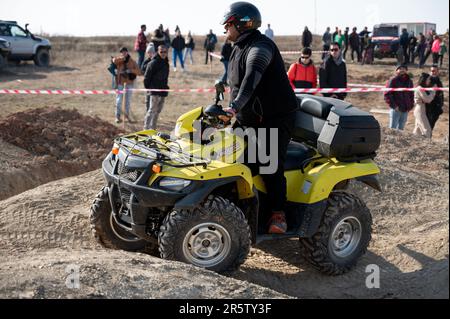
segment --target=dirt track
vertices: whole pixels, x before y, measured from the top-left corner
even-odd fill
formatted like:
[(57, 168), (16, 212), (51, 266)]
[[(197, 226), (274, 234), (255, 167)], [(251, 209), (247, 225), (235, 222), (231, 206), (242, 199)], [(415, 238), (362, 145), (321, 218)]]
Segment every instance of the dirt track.
[[(374, 237), (368, 253), (360, 262), (355, 270), (341, 277), (326, 277), (311, 269), (298, 254), (297, 240), (284, 240), (276, 242), (264, 243), (252, 250), (251, 256), (234, 278), (263, 286), (289, 296), (307, 298), (448, 298), (448, 192), (448, 146), (440, 143), (427, 144), (425, 140), (417, 138), (412, 140), (401, 132), (385, 137), (379, 160), (382, 169), (381, 182), (385, 192), (381, 194), (360, 185), (352, 185), (351, 189), (365, 199), (374, 217)], [(156, 276), (154, 268), (141, 266), (162, 262), (169, 270), (170, 264), (148, 257), (116, 251), (104, 251), (93, 241), (88, 224), (89, 205), (103, 183), (100, 170), (87, 174), (50, 183), (0, 202), (0, 236), (2, 243), (0, 253), (4, 256), (0, 264), (0, 278), (9, 278), (0, 285), (0, 296), (59, 297), (107, 297), (144, 296), (151, 297), (178, 296), (167, 291), (159, 294), (149, 287), (145, 280), (132, 280), (139, 273), (148, 279)], [(51, 286), (60, 279), (63, 267), (73, 262), (80, 263), (87, 270), (86, 279), (92, 270), (97, 275), (84, 282), (87, 288), (80, 292), (54, 290)], [(396, 143), (410, 143), (409, 152), (417, 154), (424, 147), (428, 147), (428, 154), (435, 154), (436, 158), (429, 158), (435, 165), (425, 172), (416, 162), (397, 162), (385, 158), (396, 150)], [(366, 266), (372, 264), (381, 267), (381, 288), (372, 290), (365, 288)], [(136, 273), (125, 266), (138, 259)], [(117, 280), (123, 290), (115, 291), (116, 283), (107, 284), (110, 278)], [(183, 267), (174, 266), (166, 274), (182, 272)], [(129, 270), (124, 279), (120, 275), (122, 264)], [(224, 297), (244, 296), (226, 291)], [(193, 296), (205, 297), (202, 286), (198, 295)], [(20, 268), (14, 268), (16, 258), (20, 263)], [(124, 284), (129, 280), (133, 282), (129, 285)], [(92, 290), (97, 285), (102, 288)]]
[[(273, 289), (266, 289), (176, 263), (168, 263), (154, 257), (117, 251), (106, 251), (96, 245), (89, 231), (88, 218), (90, 204), (104, 182), (99, 170), (69, 179), (99, 167), (100, 160), (110, 148), (113, 137), (120, 128), (111, 126), (114, 116), (111, 96), (86, 97), (82, 96), (2, 96), (4, 111), (0, 117), (0, 251), (0, 297), (46, 298), (112, 298), (144, 297), (153, 298), (273, 298), (291, 296), (305, 298), (448, 298), (449, 208), (448, 94), (444, 114), (438, 122), (432, 142), (412, 136), (413, 116), (409, 118), (405, 133), (383, 129), (383, 144), (376, 161), (381, 165), (384, 194), (380, 194), (359, 185), (352, 185), (352, 190), (360, 194), (371, 210), (374, 218), (374, 234), (368, 253), (353, 271), (342, 277), (325, 277), (309, 267), (298, 253), (297, 240), (286, 240), (262, 244), (253, 250), (247, 261), (233, 278)], [(29, 64), (11, 67), (0, 75), (0, 88), (85, 89), (109, 89), (111, 80), (105, 66), (116, 49), (124, 45), (132, 47), (133, 38), (121, 38), (107, 47), (103, 43), (90, 50), (89, 39), (80, 39), (75, 51), (70, 45), (75, 39), (69, 39), (55, 41), (54, 65), (48, 69), (36, 68)], [(188, 66), (188, 72), (170, 73), (170, 88), (209, 87), (222, 72), (222, 65), (216, 61), (212, 68), (197, 62), (205, 58), (199, 49), (195, 54), (196, 65)], [(210, 104), (213, 96), (170, 94), (161, 118), (161, 129), (170, 130), (179, 115), (193, 108)], [(392, 61), (383, 61), (363, 66), (348, 63), (350, 81), (356, 83), (383, 84), (393, 73)], [(368, 112), (371, 108), (386, 108), (381, 94), (350, 95), (348, 101)], [(81, 265), (81, 290), (65, 290), (65, 267), (70, 264)], [(132, 105), (133, 115), (138, 123), (126, 127), (129, 132), (140, 130), (144, 113), (144, 96), (135, 94)], [(381, 289), (366, 289), (366, 265), (375, 264), (381, 268)], [(282, 50), (297, 49), (297, 39), (287, 37), (277, 40)], [(375, 117), (386, 127), (388, 116), (381, 114)], [(442, 71), (444, 85), (448, 87), (448, 71)], [(416, 78), (422, 70), (411, 68)], [(298, 57), (288, 56), (288, 63), (294, 62)], [(59, 107), (65, 112), (55, 111), (47, 106)], [(79, 113), (74, 116), (74, 107)]]

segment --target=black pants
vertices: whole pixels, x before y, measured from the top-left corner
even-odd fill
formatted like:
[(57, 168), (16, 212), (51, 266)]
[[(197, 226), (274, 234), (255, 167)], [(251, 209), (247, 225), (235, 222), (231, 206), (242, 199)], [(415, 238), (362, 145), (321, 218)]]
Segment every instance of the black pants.
[(361, 56), (359, 48), (353, 48), (352, 46), (351, 51), (351, 58), (353, 62), (354, 60), (354, 55), (355, 51), (357, 55), (357, 61), (360, 62), (361, 62)]
[(328, 52), (330, 49), (330, 45), (324, 44), (323, 47), (323, 52), (325, 53), (322, 53), (322, 59), (323, 61), (325, 57), (329, 54)]
[(436, 124), (440, 117), (443, 112), (442, 110), (438, 110), (434, 109), (426, 108), (426, 115), (429, 121), (432, 131), (433, 131), (436, 125)]
[(209, 54), (214, 52), (212, 51), (214, 50), (212, 50), (206, 49), (208, 50), (204, 50), (206, 51), (205, 64), (208, 64), (208, 59), (210, 62), (211, 64), (212, 62), (213, 57)]
[(439, 62), (439, 53), (432, 53), (433, 64), (437, 65)]
[(404, 45), (403, 47), (402, 45), (403, 53), (403, 58), (404, 58), (403, 60), (405, 64), (409, 64), (410, 60), (410, 58), (408, 52), (408, 45)]
[(261, 167), (268, 166), (270, 164), (261, 164), (259, 160), (258, 163), (248, 163), (248, 158), (245, 154), (245, 164), (251, 169), (254, 176), (261, 175), (266, 187), (268, 201), (272, 212), (283, 211), (287, 200), (287, 186), (286, 179), (284, 175), (285, 169), (284, 165), (286, 161), (287, 152), (295, 122), (295, 113), (294, 113), (282, 118), (266, 119), (262, 125), (262, 129), (266, 129), (266, 140), (263, 142), (261, 135), (258, 136), (258, 140), (266, 145), (266, 152), (268, 155), (271, 150), (270, 143), (270, 128), (275, 128), (278, 132), (278, 142), (277, 157), (278, 163), (276, 172), (272, 174), (260, 174)]

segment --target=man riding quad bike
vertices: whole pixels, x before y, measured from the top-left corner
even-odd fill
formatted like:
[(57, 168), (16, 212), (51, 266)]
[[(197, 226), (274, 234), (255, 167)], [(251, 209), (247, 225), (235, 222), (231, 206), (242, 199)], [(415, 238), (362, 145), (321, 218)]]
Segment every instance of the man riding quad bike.
[[(333, 275), (347, 272), (365, 251), (371, 238), (371, 216), (368, 209), (360, 199), (343, 191), (353, 178), (380, 190), (376, 177), (380, 170), (373, 161), (380, 143), (380, 125), (372, 116), (338, 100), (301, 95), (295, 96), (288, 81), (281, 56), (275, 44), (257, 31), (261, 24), (261, 17), (257, 8), (247, 2), (238, 2), (231, 5), (223, 20), (228, 38), (236, 44), (230, 62), (230, 83), (232, 103), (225, 111), (218, 104), (224, 91), (223, 85), (217, 84), (216, 104), (208, 107), (194, 109), (178, 119), (173, 137), (153, 131), (145, 131), (118, 138), (111, 153), (103, 163), (103, 171), (108, 184), (97, 197), (92, 207), (91, 221), (95, 236), (105, 247), (136, 251), (142, 251), (157, 245), (162, 258), (181, 261), (219, 272), (234, 271), (245, 261), (251, 245), (264, 240), (296, 237), (300, 238), (300, 250), (307, 260), (322, 272)], [(270, 147), (269, 173), (262, 165)], [(236, 115), (237, 121), (231, 130), (230, 119)]]
[(247, 146), (245, 138), (236, 134), (219, 117), (227, 114), (219, 105), (195, 109), (181, 116), (177, 121), (173, 137), (154, 131), (144, 131), (117, 138), (111, 152), (103, 162), (103, 171), (107, 184), (97, 196), (91, 208), (91, 226), (96, 239), (106, 247), (131, 251), (144, 251), (158, 246), (162, 258), (184, 262), (219, 272), (228, 272), (236, 269), (245, 261), (251, 245), (266, 240), (299, 237), (299, 250), (314, 267), (327, 274), (334, 275), (345, 273), (353, 267), (366, 250), (370, 240), (372, 219), (368, 209), (360, 198), (344, 191), (351, 180), (358, 180), (381, 192), (376, 176), (381, 172), (373, 160), (380, 143), (380, 126), (374, 117), (343, 101), (306, 95), (297, 95), (298, 109), (296, 113), (293, 140), (289, 143), (284, 175), (287, 181), (287, 195), (286, 214), (288, 229), (285, 234), (268, 234), (267, 226), (271, 213), (267, 206), (267, 190), (260, 175), (253, 176), (249, 168), (238, 161)]

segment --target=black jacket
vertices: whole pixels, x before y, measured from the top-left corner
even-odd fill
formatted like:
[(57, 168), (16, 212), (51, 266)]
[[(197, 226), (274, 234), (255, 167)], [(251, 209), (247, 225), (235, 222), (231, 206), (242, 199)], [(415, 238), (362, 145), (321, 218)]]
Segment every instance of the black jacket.
[(222, 46), (221, 55), (222, 56), (224, 61), (229, 61), (233, 50), (231, 43), (226, 43)]
[(215, 34), (211, 34), (211, 33), (207, 35), (205, 40), (204, 45), (205, 50), (211, 51), (211, 52), (215, 50), (215, 47), (217, 43), (217, 38)]
[(350, 47), (354, 49), (359, 49), (360, 45), (360, 38), (357, 32), (352, 32), (349, 37)]
[(158, 49), (160, 45), (165, 45), (165, 41), (164, 34), (161, 30), (158, 29), (154, 31), (154, 36), (152, 37), (152, 41), (154, 45), (155, 49), (155, 50), (159, 50)]
[(231, 56), (229, 70), (229, 82), (231, 90), (231, 97), (232, 105), (237, 112), (237, 119), (240, 125), (255, 127), (265, 127), (271, 119), (283, 118), (294, 112), (297, 108), (297, 100), (288, 79), (283, 59), (275, 43), (256, 30), (241, 35), (234, 45), (233, 51)]
[(302, 40), (302, 45), (304, 48), (309, 47), (310, 47), (313, 41), (313, 37), (311, 32), (309, 30), (305, 30), (303, 33)]
[[(324, 61), (321, 67), (319, 72), (320, 80), (320, 88), (347, 88), (347, 68), (345, 62), (342, 60), (339, 66), (330, 55)], [(340, 99), (344, 99), (347, 94), (345, 93), (339, 93), (335, 95), (337, 95)], [(328, 97), (334, 94), (325, 93), (324, 96)]]
[(182, 36), (177, 36), (179, 37), (175, 37), (172, 41), (171, 46), (174, 50), (180, 51), (183, 51), (185, 48), (186, 47), (185, 40)]
[[(168, 59), (163, 59), (157, 54), (148, 64), (144, 76), (144, 85), (146, 89), (169, 89), (168, 85), (168, 81), (170, 69)], [(168, 96), (168, 92), (151, 92), (151, 95), (155, 95), (164, 97)]]
[[(427, 104), (426, 105), (426, 109), (428, 114), (439, 115), (443, 114), (444, 99), (444, 95), (443, 91), (436, 91), (436, 93), (435, 97), (431, 103)], [(441, 88), (443, 87), (443, 84), (439, 77), (431, 77), (431, 84), (432, 86), (436, 85)]]

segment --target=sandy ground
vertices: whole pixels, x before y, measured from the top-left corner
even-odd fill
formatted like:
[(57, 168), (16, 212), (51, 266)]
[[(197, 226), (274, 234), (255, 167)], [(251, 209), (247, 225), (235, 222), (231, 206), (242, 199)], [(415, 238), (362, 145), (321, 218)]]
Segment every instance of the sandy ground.
[[(448, 94), (445, 112), (438, 124), (432, 142), (411, 135), (414, 120), (411, 115), (405, 133), (383, 129), (383, 144), (377, 160), (381, 168), (382, 195), (355, 183), (350, 189), (361, 196), (370, 208), (374, 218), (374, 234), (368, 253), (353, 271), (341, 277), (325, 277), (309, 267), (299, 254), (297, 239), (263, 243), (254, 249), (243, 267), (229, 279), (184, 265), (165, 262), (150, 256), (103, 250), (94, 243), (88, 227), (89, 206), (104, 182), (99, 170), (79, 176), (64, 179), (99, 167), (99, 160), (111, 145), (112, 139), (106, 132), (115, 133), (110, 127), (114, 117), (113, 96), (84, 97), (80, 96), (0, 96), (3, 108), (0, 118), (0, 132), (4, 132), (0, 139), (1, 180), (9, 181), (0, 187), (0, 279), (0, 297), (47, 298), (110, 298), (114, 297), (185, 298), (251, 298), (292, 296), (302, 298), (448, 298), (448, 193)], [(30, 64), (11, 67), (0, 76), (0, 88), (35, 88), (108, 89), (110, 79), (105, 69), (111, 52), (98, 52), (98, 47), (86, 46), (86, 52), (66, 52), (62, 43), (54, 54), (54, 66), (48, 69), (36, 68)], [(201, 64), (187, 65), (188, 72), (171, 73), (170, 84), (171, 88), (209, 88), (222, 71), (221, 65), (216, 61), (212, 68)], [(169, 131), (178, 115), (190, 109), (212, 103), (213, 95), (170, 94), (161, 119), (161, 129)], [(393, 66), (382, 60), (376, 65), (363, 67), (349, 64), (350, 82), (383, 84), (392, 73)], [(81, 124), (56, 127), (50, 116), (38, 116), (49, 112), (49, 107), (60, 107), (56, 114), (74, 109), (81, 113), (75, 117), (94, 116), (98, 120), (81, 120)], [(362, 109), (387, 108), (379, 94), (351, 95), (348, 100)], [(76, 291), (64, 289), (65, 267), (71, 264), (81, 265), (81, 289)], [(133, 115), (138, 122), (125, 128), (130, 132), (140, 130), (144, 114), (144, 97), (136, 94), (133, 98)], [(381, 289), (367, 289), (365, 283), (367, 276), (366, 267), (374, 263), (381, 269)], [(92, 140), (75, 152), (81, 141), (77, 140), (84, 129), (91, 129)], [(25, 126), (11, 125), (11, 119), (24, 118), (33, 115)], [(294, 39), (281, 39), (282, 49), (292, 49)], [(169, 285), (167, 289), (155, 289), (178, 280), (183, 283), (178, 287)], [(387, 115), (377, 114), (377, 118), (384, 127), (387, 122)], [(115, 46), (128, 43), (130, 39), (119, 39)], [(86, 157), (95, 147), (98, 152), (93, 158)], [(204, 59), (200, 51), (195, 56), (197, 62)], [(44, 134), (45, 127), (57, 135)], [(444, 73), (444, 82), (448, 87), (448, 75)], [(48, 144), (53, 140), (70, 142)], [(411, 69), (416, 76), (421, 72), (417, 69)], [(18, 117), (17, 112), (28, 112)], [(25, 130), (33, 127), (41, 130)]]

